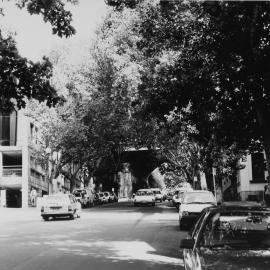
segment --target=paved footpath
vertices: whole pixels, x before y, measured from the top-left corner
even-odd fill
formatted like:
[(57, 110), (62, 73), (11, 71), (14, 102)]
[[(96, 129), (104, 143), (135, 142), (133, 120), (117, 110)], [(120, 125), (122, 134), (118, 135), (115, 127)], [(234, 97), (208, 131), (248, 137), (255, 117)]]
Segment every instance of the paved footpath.
[(32, 207), (30, 208), (23, 209), (21, 208), (0, 208), (0, 223), (6, 222), (17, 221), (23, 221), (40, 220), (41, 218), (40, 214), (40, 210), (41, 209)]

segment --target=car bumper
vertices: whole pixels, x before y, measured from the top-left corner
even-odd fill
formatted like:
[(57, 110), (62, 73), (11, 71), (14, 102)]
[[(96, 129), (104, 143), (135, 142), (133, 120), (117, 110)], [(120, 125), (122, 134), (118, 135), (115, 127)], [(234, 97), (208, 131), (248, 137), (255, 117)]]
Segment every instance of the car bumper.
[(69, 216), (75, 213), (72, 211), (60, 211), (62, 212), (58, 211), (60, 212), (42, 212), (41, 215), (43, 217), (49, 217), (64, 216)]
[(196, 214), (192, 214), (183, 216), (180, 218), (179, 219), (181, 223), (181, 224), (188, 225), (192, 225), (196, 222), (198, 218), (200, 213)]
[(134, 201), (135, 204), (150, 204), (155, 203), (155, 201)]

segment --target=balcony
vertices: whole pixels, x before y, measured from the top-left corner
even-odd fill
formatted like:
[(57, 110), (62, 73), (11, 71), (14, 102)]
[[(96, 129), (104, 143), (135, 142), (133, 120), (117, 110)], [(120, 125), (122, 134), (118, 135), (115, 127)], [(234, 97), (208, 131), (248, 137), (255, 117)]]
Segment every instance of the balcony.
[(3, 166), (3, 170), (2, 175), (4, 177), (22, 177), (22, 166)]

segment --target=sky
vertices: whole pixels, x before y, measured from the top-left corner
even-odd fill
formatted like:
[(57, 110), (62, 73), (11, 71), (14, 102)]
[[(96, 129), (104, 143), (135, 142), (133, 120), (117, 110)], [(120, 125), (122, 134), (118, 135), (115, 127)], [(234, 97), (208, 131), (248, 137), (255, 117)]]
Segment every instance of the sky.
[(75, 44), (82, 42), (89, 43), (94, 37), (96, 28), (101, 22), (106, 13), (108, 8), (103, 0), (80, 0), (78, 5), (74, 6), (70, 5), (66, 8), (72, 11), (73, 17), (73, 21), (72, 25), (76, 28), (76, 35), (69, 38), (60, 38), (52, 34), (50, 23), (45, 23), (40, 15), (31, 15), (25, 10), (21, 10), (16, 7), (13, 0), (9, 2), (4, 0), (0, 0), (0, 6), (4, 6), (4, 17), (0, 17), (2, 25), (9, 30), (16, 33), (15, 40), (16, 40), (18, 49), (21, 56), (26, 57), (33, 61), (41, 60), (42, 56), (47, 54), (57, 46), (57, 47), (68, 44), (71, 48), (78, 49), (78, 48)]

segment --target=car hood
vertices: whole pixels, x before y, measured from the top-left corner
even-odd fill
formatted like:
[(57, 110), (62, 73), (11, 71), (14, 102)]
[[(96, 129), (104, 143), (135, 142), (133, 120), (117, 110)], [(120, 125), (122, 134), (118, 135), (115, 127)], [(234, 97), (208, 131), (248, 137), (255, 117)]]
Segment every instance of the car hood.
[(154, 198), (154, 196), (135, 196), (135, 198), (134, 199), (139, 201), (146, 200), (153, 200)]
[(197, 212), (199, 213), (204, 209), (208, 207), (213, 206), (213, 204), (208, 204), (208, 203), (206, 204), (181, 204), (180, 207), (180, 211)]
[(257, 270), (264, 269), (270, 269), (270, 250), (223, 250), (225, 249), (219, 250), (215, 250), (205, 249), (201, 254), (203, 258), (205, 269), (210, 270), (222, 269), (226, 270), (228, 269), (232, 270), (247, 269)]

